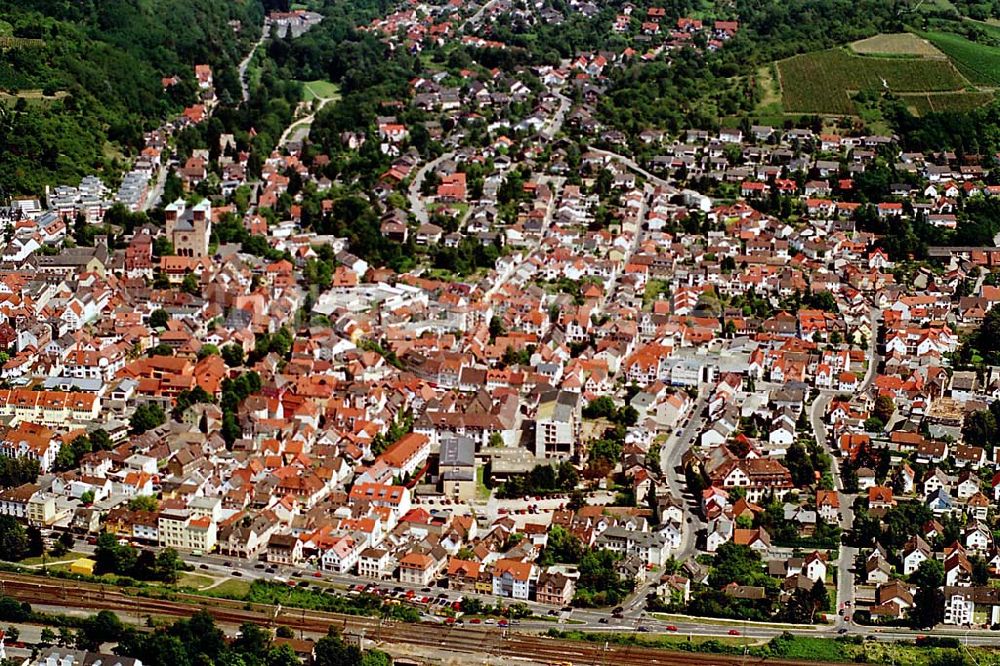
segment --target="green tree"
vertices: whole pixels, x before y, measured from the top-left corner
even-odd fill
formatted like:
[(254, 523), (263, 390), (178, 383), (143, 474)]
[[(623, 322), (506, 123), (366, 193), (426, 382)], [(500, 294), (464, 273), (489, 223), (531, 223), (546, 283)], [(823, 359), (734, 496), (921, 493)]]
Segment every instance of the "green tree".
[(738, 545), (732, 542), (728, 542), (718, 547), (709, 580), (709, 585), (714, 588), (719, 589), (730, 583), (735, 582), (740, 585), (750, 585), (762, 572), (762, 566), (760, 555), (745, 545)]
[(506, 334), (507, 332), (502, 319), (494, 314), (489, 323), (489, 333), (491, 341), (495, 341), (496, 338)]
[(124, 625), (116, 614), (108, 610), (101, 610), (95, 615), (85, 618), (81, 624), (75, 638), (77, 648), (82, 650), (97, 651), (103, 643), (118, 642), (129, 629)]
[(215, 355), (219, 355), (220, 351), (216, 345), (209, 343), (205, 343), (207, 344), (202, 345), (197, 354), (197, 358), (201, 360), (209, 356)]
[(95, 572), (99, 574), (114, 573), (121, 575), (130, 575), (134, 572), (138, 559), (137, 550), (131, 546), (119, 544), (115, 535), (103, 531), (97, 540), (94, 556), (95, 564)]
[(61, 646), (70, 646), (76, 641), (76, 635), (72, 628), (66, 625), (60, 625), (58, 629), (58, 644)]
[(92, 448), (97, 451), (111, 450), (113, 445), (109, 435), (104, 429), (97, 428), (89, 433), (89, 437), (91, 442)]
[(581, 540), (561, 526), (555, 525), (550, 528), (546, 545), (539, 559), (539, 563), (543, 566), (549, 566), (556, 563), (573, 564), (578, 563), (583, 555), (584, 549)]
[(138, 495), (129, 500), (128, 505), (129, 509), (135, 511), (147, 511), (152, 512), (157, 511), (159, 507), (159, 503), (156, 497), (151, 495)]
[(573, 464), (568, 461), (561, 461), (558, 467), (556, 485), (560, 490), (573, 489), (579, 484), (579, 474)]
[(574, 598), (574, 605), (589, 606), (605, 606), (618, 604), (633, 589), (633, 582), (622, 578), (614, 568), (618, 558), (611, 550), (587, 550), (581, 558), (578, 568), (580, 574), (577, 587), (577, 594)]
[(18, 561), (27, 556), (29, 547), (27, 531), (17, 520), (10, 516), (0, 516), (0, 552), (3, 558), (12, 561)]
[(375, 649), (369, 649), (362, 655), (361, 666), (392, 666), (392, 658), (385, 652)]
[(43, 555), (45, 551), (44, 544), (40, 528), (34, 525), (30, 525), (26, 528), (26, 532), (28, 539), (28, 555), (32, 557), (37, 557)]
[(39, 462), (25, 457), (20, 457), (16, 458), (4, 456), (0, 456), (0, 487), (5, 488), (15, 487), (27, 483), (34, 483), (40, 473)]
[(997, 420), (992, 410), (977, 410), (967, 414), (963, 426), (962, 432), (964, 440), (969, 444), (991, 448), (997, 437), (998, 433)]
[(65, 553), (66, 552), (72, 551), (75, 544), (74, 536), (68, 531), (63, 531), (58, 538), (58, 542)]
[(181, 288), (183, 292), (196, 296), (199, 296), (201, 292), (200, 284), (197, 276), (193, 273), (186, 273), (182, 281)]
[(239, 367), (243, 365), (244, 361), (244, 352), (242, 346), (235, 344), (229, 344), (222, 347), (221, 354), (223, 359), (228, 367)]
[(942, 622), (944, 618), (944, 605), (945, 601), (942, 587), (945, 581), (943, 564), (935, 559), (923, 561), (918, 568), (910, 577), (909, 582), (917, 587), (917, 591), (914, 597), (914, 604), (909, 610), (909, 618), (911, 625), (915, 628), (931, 628)]
[(882, 394), (878, 396), (874, 404), (873, 415), (879, 419), (884, 423), (889, 423), (895, 410), (894, 402), (891, 396)]
[(156, 556), (155, 570), (155, 577), (160, 580), (170, 583), (176, 582), (178, 577), (178, 572), (184, 569), (185, 565), (178, 554), (173, 548), (168, 547), (159, 551)]
[(166, 327), (170, 317), (166, 311), (162, 309), (157, 309), (150, 314), (149, 321), (150, 326), (155, 329), (161, 329)]
[(361, 650), (356, 646), (347, 644), (343, 639), (337, 629), (331, 626), (326, 636), (322, 637), (315, 645), (315, 651), (314, 666), (360, 666), (362, 658)]
[(163, 410), (159, 405), (153, 404), (142, 404), (137, 407), (130, 420), (131, 430), (133, 434), (141, 434), (147, 431), (158, 427), (166, 422), (166, 416)]
[(591, 401), (583, 408), (582, 413), (583, 417), (591, 419), (610, 418), (614, 415), (617, 409), (613, 399), (609, 396), (601, 396)]
[(251, 622), (244, 622), (240, 627), (239, 636), (232, 646), (238, 651), (250, 655), (262, 655), (268, 652), (272, 643), (270, 632), (264, 628)]
[(278, 646), (272, 647), (267, 653), (264, 666), (301, 666), (302, 662), (296, 654), (293, 648), (288, 644), (284, 644)]

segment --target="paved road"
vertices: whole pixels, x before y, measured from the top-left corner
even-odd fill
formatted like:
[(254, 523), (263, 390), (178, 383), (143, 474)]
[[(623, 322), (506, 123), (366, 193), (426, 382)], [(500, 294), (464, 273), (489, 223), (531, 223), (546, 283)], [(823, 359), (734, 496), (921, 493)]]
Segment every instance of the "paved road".
[[(429, 220), (425, 198), (421, 195), (421, 187), (427, 174), (444, 162), (454, 158), (455, 151), (449, 151), (435, 159), (422, 165), (416, 173), (408, 189), (408, 200), (410, 208), (414, 215), (418, 225), (428, 224)], [(560, 99), (560, 106), (541, 132), (549, 139), (556, 135), (561, 129), (571, 101), (557, 90), (552, 93)], [(551, 211), (546, 218), (550, 219)], [(553, 207), (555, 204), (555, 198), (553, 198)]]
[(261, 36), (248, 53), (243, 60), (239, 63), (238, 72), (241, 88), (242, 101), (245, 102), (249, 101), (249, 92), (247, 76), (248, 67), (254, 56), (256, 51), (263, 43), (268, 38), (270, 30), (267, 21), (262, 30)]
[(449, 151), (431, 161), (426, 163), (419, 168), (408, 190), (408, 198), (411, 210), (416, 218), (418, 225), (428, 224), (429, 220), (426, 203), (421, 193), (420, 189), (428, 172), (436, 169), (439, 165), (455, 156), (455, 151)]
[(665, 180), (652, 174), (643, 168), (631, 158), (617, 153), (588, 146), (588, 150), (598, 154), (610, 157), (612, 161), (618, 161), (645, 178), (650, 182), (663, 187), (673, 187), (673, 185)]
[[(159, 202), (163, 193), (167, 174), (170, 168), (167, 161), (164, 160), (158, 172), (157, 177), (152, 186), (147, 193), (146, 198), (140, 210), (146, 212), (155, 207)], [(166, 157), (165, 151), (162, 157)]]
[(547, 237), (555, 210), (561, 188), (565, 181), (565, 177), (542, 177), (540, 182), (547, 183), (551, 189), (552, 197), (547, 207), (542, 226), (542, 231), (538, 239), (527, 252), (521, 262), (500, 276), (489, 289), (485, 292), (482, 300), (487, 301), (497, 294), (509, 280), (523, 268), (529, 265), (534, 255), (538, 253)]
[[(279, 139), (277, 146), (279, 148), (283, 146), (294, 137), (293, 133), (297, 128), (304, 129), (307, 135), (310, 126), (321, 109), (337, 98), (316, 98), (313, 110), (310, 114), (292, 122), (284, 131)], [(315, 104), (316, 100), (319, 104)]]
[[(620, 276), (636, 251), (643, 238), (643, 223), (645, 219), (647, 208), (647, 198), (651, 194), (645, 191), (637, 217), (637, 227), (630, 243), (622, 260), (620, 268), (616, 270), (595, 309), (596, 314), (602, 313), (608, 302), (612, 300), (615, 293)], [(615, 379), (622, 370), (624, 364), (619, 364)]]
[(552, 94), (560, 100), (560, 105), (553, 116), (541, 131), (541, 133), (549, 142), (560, 131), (571, 105), (571, 100), (558, 90), (554, 90)]
[(696, 532), (706, 527), (697, 506), (698, 498), (694, 497), (689, 500), (684, 499), (687, 491), (685, 478), (682, 471), (678, 471), (681, 467), (682, 458), (695, 442), (707, 422), (707, 418), (704, 413), (710, 392), (706, 389), (699, 392), (699, 396), (693, 405), (688, 420), (681, 430), (672, 432), (661, 448), (661, 469), (665, 477), (672, 496), (683, 500), (683, 506), (687, 515), (682, 530), (681, 545), (674, 557), (681, 562), (697, 554), (696, 543)]
[[(830, 441), (824, 419), (831, 397), (841, 392), (830, 390), (821, 392), (810, 407), (809, 417), (817, 443), (827, 446), (832, 458), (832, 471), (840, 504), (841, 528), (845, 533), (852, 529), (854, 517), (853, 504), (856, 496), (845, 492), (839, 465), (836, 442)], [(845, 626), (845, 617), (849, 617), (854, 606), (854, 576), (851, 570), (859, 550), (853, 547), (841, 546), (840, 553), (837, 564), (837, 611), (844, 609), (844, 616), (837, 614), (836, 623), (837, 628)], [(857, 392), (862, 393), (868, 390), (875, 378), (881, 359), (878, 354), (877, 335), (880, 313), (877, 309), (872, 308), (869, 313), (870, 326), (875, 337), (870, 341), (868, 349), (868, 367)]]
[(491, 0), (485, 4), (474, 14), (470, 17), (466, 23), (467, 28), (466, 32), (470, 32), (476, 30), (480, 27), (485, 14), (493, 8), (497, 4), (497, 0)]

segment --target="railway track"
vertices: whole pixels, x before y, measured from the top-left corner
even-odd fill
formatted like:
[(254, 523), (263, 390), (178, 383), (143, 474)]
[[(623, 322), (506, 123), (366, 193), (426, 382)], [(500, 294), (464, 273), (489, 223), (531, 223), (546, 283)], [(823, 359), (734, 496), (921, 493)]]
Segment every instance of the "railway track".
[[(129, 594), (121, 589), (87, 583), (0, 573), (0, 592), (29, 603), (62, 606), (87, 610), (113, 610), (127, 615), (184, 618), (203, 608), (219, 622), (237, 625), (247, 621), (262, 625), (286, 625), (294, 629), (314, 634), (325, 634), (332, 625), (347, 634), (364, 637), (380, 643), (410, 645), (463, 654), (489, 655), (525, 658), (543, 663), (570, 663), (574, 666), (687, 666), (694, 664), (729, 666), (763, 664), (765, 660), (749, 657), (665, 651), (653, 648), (557, 639), (492, 627), (451, 626), (428, 623), (416, 624), (386, 621), (375, 618), (258, 604), (186, 594), (176, 594), (170, 599), (156, 599)], [(768, 659), (766, 663), (778, 666), (791, 666), (802, 662)]]

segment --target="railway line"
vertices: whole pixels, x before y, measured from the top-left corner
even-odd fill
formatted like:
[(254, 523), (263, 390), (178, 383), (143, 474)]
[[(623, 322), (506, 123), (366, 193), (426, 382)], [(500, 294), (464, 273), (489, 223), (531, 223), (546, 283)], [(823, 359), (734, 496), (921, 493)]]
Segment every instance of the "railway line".
[[(184, 618), (203, 608), (221, 623), (237, 625), (247, 621), (262, 625), (287, 625), (293, 629), (314, 634), (325, 634), (332, 625), (346, 634), (363, 637), (379, 643), (416, 646), (463, 654), (521, 658), (546, 663), (598, 666), (685, 666), (693, 664), (728, 666), (762, 664), (764, 660), (752, 657), (675, 652), (637, 646), (624, 646), (598, 642), (571, 641), (512, 631), (508, 628), (443, 625), (428, 623), (415, 624), (386, 621), (376, 618), (258, 604), (186, 594), (174, 594), (171, 599), (159, 599), (133, 595), (117, 588), (73, 581), (0, 573), (0, 593), (34, 604), (54, 605), (94, 611), (111, 610), (127, 615)], [(790, 666), (801, 662), (766, 659), (767, 663), (777, 666)]]

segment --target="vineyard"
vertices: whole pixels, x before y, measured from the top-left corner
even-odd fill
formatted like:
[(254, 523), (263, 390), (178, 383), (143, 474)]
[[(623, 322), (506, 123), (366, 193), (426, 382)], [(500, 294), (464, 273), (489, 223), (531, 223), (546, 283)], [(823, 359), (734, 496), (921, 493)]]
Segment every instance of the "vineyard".
[(989, 103), (993, 98), (993, 94), (986, 92), (951, 92), (947, 93), (919, 94), (901, 95), (910, 111), (916, 115), (925, 115), (932, 112), (950, 112), (957, 113), (969, 111)]
[(952, 59), (956, 66), (972, 83), (987, 85), (1000, 85), (1000, 48), (977, 43), (955, 34), (944, 32), (929, 32), (920, 34)]
[(959, 91), (968, 84), (949, 61), (938, 59), (910, 58), (880, 58), (853, 55), (843, 49), (830, 49), (792, 57), (777, 63), (781, 83), (784, 111), (791, 113), (853, 114), (855, 109), (850, 97), (856, 91), (886, 89), (897, 93), (918, 92)]

